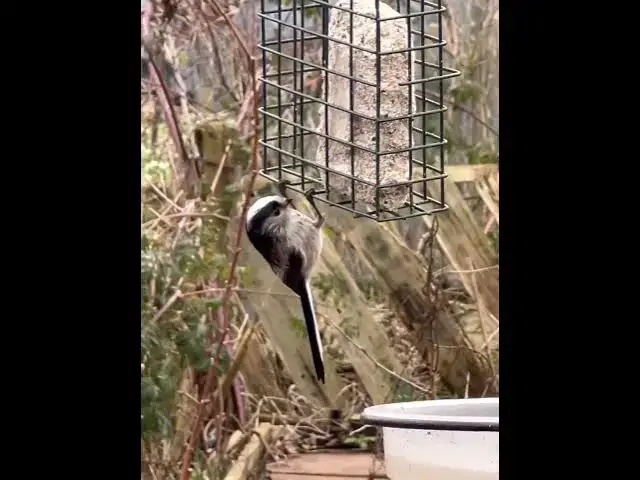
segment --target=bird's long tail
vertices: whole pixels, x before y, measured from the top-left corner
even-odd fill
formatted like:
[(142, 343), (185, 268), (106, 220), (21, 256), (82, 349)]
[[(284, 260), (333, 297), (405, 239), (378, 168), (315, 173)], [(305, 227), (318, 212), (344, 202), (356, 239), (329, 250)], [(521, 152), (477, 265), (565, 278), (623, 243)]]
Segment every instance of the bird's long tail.
[(325, 375), (323, 361), (323, 356), (321, 340), (318, 328), (317, 323), (311, 290), (309, 285), (306, 281), (298, 293), (300, 297), (310, 345), (314, 367), (319, 381), (324, 384), (325, 380)]

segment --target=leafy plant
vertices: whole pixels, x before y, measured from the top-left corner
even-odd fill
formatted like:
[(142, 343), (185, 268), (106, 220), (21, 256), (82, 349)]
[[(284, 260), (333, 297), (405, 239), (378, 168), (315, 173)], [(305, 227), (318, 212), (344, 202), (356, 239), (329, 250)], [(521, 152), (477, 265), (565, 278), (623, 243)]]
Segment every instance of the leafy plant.
[(178, 293), (179, 285), (187, 278), (197, 277), (208, 268), (192, 242), (187, 239), (170, 251), (163, 251), (160, 246), (143, 235), (141, 255), (141, 352), (142, 366), (141, 393), (141, 422), (143, 438), (171, 437), (174, 430), (174, 413), (177, 406), (179, 384), (186, 368), (193, 367), (196, 372), (206, 370), (211, 364), (210, 356), (204, 348), (213, 332), (213, 323), (207, 320), (208, 312), (216, 306), (202, 298), (192, 297), (179, 298)]

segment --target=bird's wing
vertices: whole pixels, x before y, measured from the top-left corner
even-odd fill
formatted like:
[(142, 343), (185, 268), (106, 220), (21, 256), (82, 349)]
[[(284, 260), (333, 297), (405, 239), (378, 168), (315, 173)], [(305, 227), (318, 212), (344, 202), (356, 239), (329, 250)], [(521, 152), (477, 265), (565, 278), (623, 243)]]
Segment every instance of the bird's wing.
[(281, 258), (275, 241), (272, 236), (260, 234), (247, 229), (247, 234), (251, 243), (269, 264), (271, 268), (278, 277), (282, 279), (282, 273), (287, 267), (287, 258)]
[(315, 370), (318, 378), (323, 384), (325, 380), (322, 347), (314, 306), (312, 294), (308, 280), (301, 274), (304, 260), (302, 256), (299, 252), (294, 251), (289, 254), (286, 270), (284, 271), (283, 282), (297, 294), (300, 296), (302, 308), (309, 340), (311, 352)]

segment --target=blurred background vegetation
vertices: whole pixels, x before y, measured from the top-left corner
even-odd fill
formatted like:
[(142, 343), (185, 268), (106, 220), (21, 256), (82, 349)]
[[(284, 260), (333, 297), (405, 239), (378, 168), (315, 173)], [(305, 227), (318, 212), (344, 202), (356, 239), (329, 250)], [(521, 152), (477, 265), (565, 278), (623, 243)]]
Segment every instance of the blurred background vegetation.
[[(349, 435), (359, 427), (357, 412), (374, 403), (453, 397), (475, 397), (498, 394), (499, 313), (498, 306), (498, 4), (496, 0), (448, 1), (443, 23), (446, 64), (462, 72), (446, 84), (446, 135), (449, 143), (446, 194), (451, 210), (438, 216), (378, 224), (333, 209), (328, 211), (322, 259), (312, 280), (327, 360), (327, 384), (315, 382), (297, 298), (275, 279), (261, 257), (247, 245), (240, 225), (247, 191), (265, 194), (273, 188), (251, 172), (261, 151), (255, 143), (262, 124), (254, 120), (261, 91), (256, 77), (260, 74), (258, 2), (237, 0), (142, 0), (141, 143), (142, 168), (141, 241), (141, 474), (144, 479), (195, 478), (257, 478), (265, 462), (293, 452), (330, 447), (370, 448), (375, 440), (364, 434)], [(321, 63), (319, 42), (305, 42), (305, 59)], [(309, 14), (306, 28), (320, 30), (321, 16)], [(304, 80), (311, 90), (319, 79), (312, 71)], [(255, 448), (246, 452), (254, 437), (260, 437)], [(312, 144), (306, 158), (314, 158)], [(275, 8), (277, 0), (265, 2)]]

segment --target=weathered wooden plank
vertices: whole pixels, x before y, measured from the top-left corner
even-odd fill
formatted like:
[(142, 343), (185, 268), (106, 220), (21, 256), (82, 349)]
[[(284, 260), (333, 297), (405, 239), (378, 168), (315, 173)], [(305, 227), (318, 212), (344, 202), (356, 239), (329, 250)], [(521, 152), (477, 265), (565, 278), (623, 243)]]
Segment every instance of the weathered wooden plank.
[[(499, 274), (497, 253), (490, 243), (482, 227), (477, 222), (475, 217), (469, 208), (456, 184), (451, 179), (445, 179), (445, 199), (450, 208), (447, 212), (433, 216), (422, 217), (430, 228), (436, 217), (438, 222), (437, 241), (447, 257), (453, 268), (454, 272), (459, 272), (460, 278), (467, 291), (475, 298), (469, 275), (473, 274), (477, 275), (478, 290), (479, 298), (476, 298), (494, 317), (499, 318)], [(430, 187), (434, 196), (439, 197), (439, 186), (436, 181)]]
[(425, 287), (427, 283), (427, 267), (423, 258), (407, 248), (396, 235), (381, 232), (381, 227), (393, 230), (394, 226), (381, 226), (369, 221), (365, 221), (349, 234), (349, 240), (374, 269), (389, 293), (392, 308), (400, 314), (400, 318), (410, 331), (421, 334), (423, 338), (416, 338), (416, 346), (425, 359), (425, 363), (435, 364), (442, 380), (452, 391), (463, 393), (467, 387), (467, 374), (469, 374), (468, 389), (472, 395), (479, 395), (486, 389), (487, 379), (492, 376), (488, 366), (477, 354), (468, 349), (464, 334), (451, 314), (445, 310), (434, 311)]
[(260, 423), (255, 432), (232, 466), (224, 480), (245, 480), (255, 473), (256, 468), (265, 451), (265, 444), (268, 445), (277, 434), (281, 427), (275, 426), (269, 423)]
[(487, 182), (483, 179), (479, 179), (476, 183), (476, 187), (478, 194), (481, 198), (489, 210), (494, 219), (497, 224), (499, 224), (499, 208), (497, 203), (492, 196), (490, 187)]
[(348, 361), (354, 368), (367, 392), (375, 403), (382, 403), (390, 400), (396, 382), (390, 374), (382, 369), (362, 352), (362, 349), (377, 362), (396, 373), (402, 372), (402, 366), (396, 357), (382, 326), (373, 319), (373, 314), (355, 280), (345, 266), (333, 243), (326, 242), (317, 272), (332, 282), (331, 301), (322, 306), (323, 312), (349, 336), (352, 343), (328, 324), (327, 329), (334, 332)]
[(475, 182), (476, 180), (485, 176), (492, 175), (498, 171), (497, 164), (478, 164), (476, 165), (447, 165), (445, 168), (445, 172), (452, 181), (456, 183), (465, 182)]
[(254, 336), (250, 339), (247, 353), (241, 368), (245, 386), (249, 392), (255, 395), (273, 396), (276, 397), (282, 395), (278, 385), (273, 379), (273, 373), (274, 365), (269, 361), (267, 347), (262, 343), (263, 341)]
[(380, 479), (387, 479), (384, 466), (384, 462), (376, 458), (375, 454), (370, 452), (344, 451), (326, 451), (288, 455), (287, 462), (273, 462), (267, 465), (268, 476), (272, 480), (322, 480), (329, 479), (333, 480)]
[(427, 314), (433, 311), (425, 287), (427, 280), (427, 270), (424, 257), (406, 247), (393, 223), (384, 225), (362, 218), (355, 219), (350, 213), (323, 205), (319, 208), (328, 212), (327, 221), (353, 248), (354, 253), (359, 256), (361, 267), (369, 269), (372, 278), (376, 278), (376, 288), (389, 295), (391, 306), (410, 331), (423, 334), (423, 338), (416, 338), (416, 346), (425, 360), (425, 364), (435, 361), (442, 381), (452, 390), (461, 394), (466, 390), (468, 373), (469, 379), (468, 391), (473, 395), (479, 395), (485, 391), (488, 380), (492, 375), (488, 365), (476, 353), (469, 349), (463, 333), (454, 319), (447, 311), (438, 311), (436, 316), (427, 318)]

